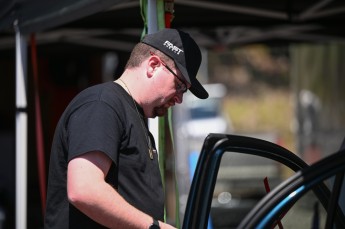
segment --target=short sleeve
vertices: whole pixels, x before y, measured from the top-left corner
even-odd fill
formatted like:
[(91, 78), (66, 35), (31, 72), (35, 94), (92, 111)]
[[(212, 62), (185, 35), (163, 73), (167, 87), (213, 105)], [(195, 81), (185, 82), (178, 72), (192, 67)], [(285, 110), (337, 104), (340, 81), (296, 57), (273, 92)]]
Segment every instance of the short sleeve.
[(68, 160), (87, 152), (94, 151), (101, 151), (108, 155), (115, 163), (118, 155), (120, 141), (123, 128), (119, 119), (115, 111), (107, 104), (101, 101), (94, 101), (83, 105), (71, 114), (68, 124)]

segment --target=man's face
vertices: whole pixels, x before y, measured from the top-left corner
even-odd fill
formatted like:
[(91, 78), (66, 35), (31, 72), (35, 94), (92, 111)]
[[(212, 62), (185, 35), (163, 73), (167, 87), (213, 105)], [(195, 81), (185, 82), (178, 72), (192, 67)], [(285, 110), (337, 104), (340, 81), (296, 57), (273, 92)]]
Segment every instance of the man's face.
[(161, 102), (157, 105), (153, 107), (152, 112), (153, 117), (161, 117), (165, 115), (170, 107), (172, 107), (176, 105), (176, 103), (179, 104), (183, 102), (183, 93), (177, 93), (176, 90), (172, 90), (172, 95), (171, 92), (167, 94), (170, 96), (166, 97), (161, 97)]
[(158, 60), (160, 64), (157, 72), (157, 76), (155, 83), (155, 95), (157, 96), (155, 104), (153, 108), (149, 117), (163, 116), (167, 113), (168, 109), (178, 103), (178, 104), (182, 103), (183, 99), (183, 94), (187, 91), (190, 86), (184, 79), (181, 73), (177, 71), (174, 67), (170, 67), (157, 56), (157, 60)]

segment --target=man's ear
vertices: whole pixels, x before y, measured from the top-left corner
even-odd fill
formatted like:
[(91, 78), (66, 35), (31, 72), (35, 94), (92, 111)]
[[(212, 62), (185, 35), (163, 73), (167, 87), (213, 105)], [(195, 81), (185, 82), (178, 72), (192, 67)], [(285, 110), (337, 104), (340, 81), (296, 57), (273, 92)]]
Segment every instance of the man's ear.
[(160, 65), (161, 64), (159, 60), (156, 56), (152, 56), (148, 59), (147, 66), (147, 75), (150, 77), (152, 77), (157, 69)]

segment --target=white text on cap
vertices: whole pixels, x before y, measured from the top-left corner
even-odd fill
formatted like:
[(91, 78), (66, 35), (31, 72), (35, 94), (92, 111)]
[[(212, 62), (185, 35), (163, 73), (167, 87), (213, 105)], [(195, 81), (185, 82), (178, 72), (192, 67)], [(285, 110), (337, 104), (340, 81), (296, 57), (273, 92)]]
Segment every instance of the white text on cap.
[(175, 53), (179, 55), (181, 51), (182, 52), (184, 51), (182, 50), (176, 46), (171, 43), (171, 42), (167, 40), (168, 41), (165, 41), (163, 45), (175, 52)]

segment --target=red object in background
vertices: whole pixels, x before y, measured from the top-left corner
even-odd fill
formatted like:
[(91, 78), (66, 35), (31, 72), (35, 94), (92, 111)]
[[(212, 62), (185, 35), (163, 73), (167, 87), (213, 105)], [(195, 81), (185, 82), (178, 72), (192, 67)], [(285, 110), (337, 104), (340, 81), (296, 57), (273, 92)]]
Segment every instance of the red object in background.
[(39, 187), (41, 198), (41, 203), (43, 217), (45, 213), (46, 199), (46, 174), (45, 161), (44, 144), (42, 126), (41, 110), (40, 103), (39, 95), (38, 78), (37, 56), (36, 43), (35, 35), (31, 34), (30, 38), (31, 42), (31, 58), (33, 71), (34, 85), (35, 107), (35, 112), (36, 134), (36, 145), (37, 153), (38, 169), (39, 183)]
[(165, 12), (165, 27), (167, 28), (171, 28), (171, 21), (173, 20), (174, 14), (173, 16), (174, 10), (174, 1), (172, 0), (165, 0), (164, 4)]
[[(264, 179), (264, 182), (266, 193), (269, 193), (270, 191), (270, 187), (268, 182), (268, 178), (266, 176)], [(278, 219), (276, 224), (274, 224), (272, 228), (274, 228), (277, 224), (280, 229), (283, 229), (283, 226), (280, 220), (285, 214), (284, 214)]]

